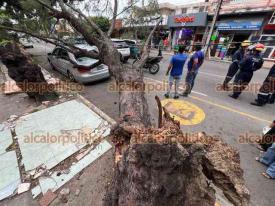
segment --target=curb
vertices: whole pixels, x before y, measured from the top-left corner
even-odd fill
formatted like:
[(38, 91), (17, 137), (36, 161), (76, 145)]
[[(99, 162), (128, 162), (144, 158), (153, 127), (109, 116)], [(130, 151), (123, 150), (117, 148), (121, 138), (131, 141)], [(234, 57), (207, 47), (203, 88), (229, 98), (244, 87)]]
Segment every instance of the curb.
[(97, 107), (91, 102), (81, 95), (79, 94), (77, 94), (77, 97), (93, 111), (103, 118), (111, 124), (111, 126), (115, 126), (117, 124), (116, 121), (109, 116)]

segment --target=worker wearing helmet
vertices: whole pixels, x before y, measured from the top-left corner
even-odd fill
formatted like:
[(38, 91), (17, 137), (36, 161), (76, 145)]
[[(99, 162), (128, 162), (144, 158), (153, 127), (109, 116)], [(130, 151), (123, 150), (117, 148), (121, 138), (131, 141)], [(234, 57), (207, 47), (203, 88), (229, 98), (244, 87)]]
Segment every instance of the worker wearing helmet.
[(254, 47), (251, 53), (247, 54), (241, 62), (240, 61), (239, 68), (240, 70), (236, 76), (234, 80), (233, 94), (229, 96), (235, 99), (237, 99), (243, 90), (244, 90), (251, 80), (253, 76), (253, 73), (261, 68), (263, 64), (263, 59), (261, 53), (265, 48), (264, 44), (257, 43)]
[(242, 60), (244, 57), (248, 47), (252, 44), (251, 43), (249, 40), (246, 40), (241, 43), (241, 47), (233, 54), (232, 59), (232, 63), (230, 65), (227, 73), (223, 84), (223, 88), (224, 90), (228, 90), (229, 89), (228, 84), (234, 76), (235, 76), (239, 69), (239, 65)]
[(258, 93), (258, 96), (254, 103), (253, 101), (251, 104), (257, 106), (262, 106), (269, 103), (269, 104), (273, 104), (275, 101), (275, 63), (274, 63), (268, 74), (261, 87)]

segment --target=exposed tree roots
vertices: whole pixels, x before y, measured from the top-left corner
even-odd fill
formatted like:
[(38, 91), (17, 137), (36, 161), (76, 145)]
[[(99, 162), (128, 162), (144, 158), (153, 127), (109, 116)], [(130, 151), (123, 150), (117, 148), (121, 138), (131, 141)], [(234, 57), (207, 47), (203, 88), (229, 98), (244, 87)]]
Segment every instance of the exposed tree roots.
[(113, 129), (113, 140), (116, 146), (116, 167), (112, 185), (108, 190), (105, 200), (105, 205), (120, 206), (135, 206), (139, 205), (146, 206), (213, 206), (216, 200), (215, 193), (212, 184), (221, 189), (226, 197), (233, 205), (244, 206), (248, 205), (249, 197), (249, 193), (244, 183), (243, 172), (240, 166), (240, 160), (238, 152), (235, 149), (218, 139), (214, 139), (202, 133), (195, 137), (186, 137), (180, 129), (179, 123), (173, 120), (164, 108), (164, 113), (160, 128), (143, 128), (119, 125)]

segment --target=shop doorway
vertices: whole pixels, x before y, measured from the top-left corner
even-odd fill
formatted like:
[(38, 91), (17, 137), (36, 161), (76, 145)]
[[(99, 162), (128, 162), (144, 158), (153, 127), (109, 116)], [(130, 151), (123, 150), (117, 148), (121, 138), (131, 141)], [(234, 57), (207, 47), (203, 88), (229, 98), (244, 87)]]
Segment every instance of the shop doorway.
[(230, 48), (231, 51), (228, 51), (228, 55), (232, 56), (239, 48), (241, 46), (241, 42), (242, 42), (249, 39), (249, 34), (235, 34), (232, 41), (232, 45), (230, 46), (231, 50)]

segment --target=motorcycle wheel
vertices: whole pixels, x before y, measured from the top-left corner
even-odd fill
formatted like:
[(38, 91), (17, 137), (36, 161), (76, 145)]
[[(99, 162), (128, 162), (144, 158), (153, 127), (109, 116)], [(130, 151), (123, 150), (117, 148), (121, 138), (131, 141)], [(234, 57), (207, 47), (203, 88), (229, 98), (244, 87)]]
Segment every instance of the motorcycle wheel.
[(149, 68), (149, 72), (152, 74), (156, 74), (159, 70), (160, 67), (159, 64), (152, 64)]

